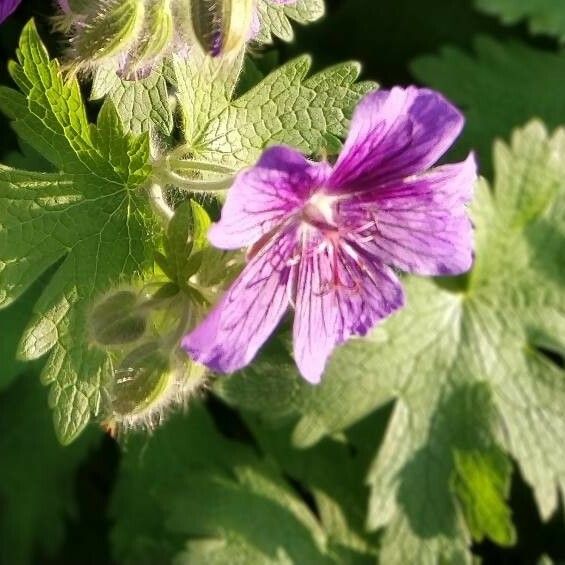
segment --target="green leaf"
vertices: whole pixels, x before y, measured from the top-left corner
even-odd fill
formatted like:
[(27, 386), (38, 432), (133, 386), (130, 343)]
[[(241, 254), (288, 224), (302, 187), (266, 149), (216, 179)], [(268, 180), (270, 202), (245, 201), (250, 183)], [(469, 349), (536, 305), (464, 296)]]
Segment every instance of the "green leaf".
[(363, 94), (376, 87), (372, 82), (355, 83), (361, 68), (355, 63), (341, 64), (306, 78), (311, 65), (310, 57), (300, 57), (274, 71), (248, 92), (230, 101), (241, 66), (241, 62), (228, 69), (224, 67), (212, 69), (191, 58), (187, 63), (175, 62), (179, 102), (182, 109), (187, 149), (195, 158), (222, 164), (229, 167), (239, 168), (253, 163), (267, 145), (279, 143), (291, 145), (309, 154), (314, 154), (327, 145), (327, 134), (343, 137), (354, 106)]
[[(492, 172), (491, 148), (493, 139), (500, 137), (508, 138), (514, 128), (537, 116), (552, 128), (565, 123), (565, 98), (559, 94), (562, 88), (561, 76), (565, 75), (565, 54), (538, 50), (519, 43), (501, 43), (489, 38), (481, 38), (475, 41), (475, 55), (470, 55), (454, 48), (444, 48), (438, 56), (427, 56), (416, 59), (410, 67), (418, 80), (441, 91), (465, 111), (466, 125), (456, 156), (462, 156), (470, 149), (478, 150), (482, 172), (490, 177)], [(532, 69), (535, 69), (536, 80), (532, 82)]]
[(39, 297), (41, 290), (41, 283), (35, 285), (30, 289), (14, 304), (4, 310), (0, 311), (0, 391), (8, 387), (17, 376), (30, 367), (17, 358), (17, 351), (20, 340), (25, 329), (32, 315), (33, 306)]
[[(336, 439), (326, 438), (308, 450), (298, 450), (292, 443), (292, 426), (276, 424), (249, 411), (244, 417), (260, 447), (274, 459), (279, 467), (289, 476), (309, 490), (314, 497), (322, 525), (328, 534), (330, 542), (336, 547), (346, 548), (359, 556), (363, 555), (368, 559), (373, 555), (373, 562), (377, 552), (377, 541), (364, 535), (368, 489), (364, 483), (368, 463), (373, 454), (372, 446), (367, 453), (363, 453), (362, 442), (358, 443), (356, 433)], [(371, 440), (374, 440), (375, 430), (373, 426)], [(371, 425), (376, 424), (375, 419), (371, 419)]]
[(58, 64), (50, 61), (33, 25), (29, 22), (22, 34), (18, 56), (19, 64), (12, 64), (10, 70), (22, 93), (0, 87), (0, 107), (12, 120), (13, 127), (21, 138), (51, 162), (58, 173), (36, 173), (0, 167), (0, 307), (13, 303), (50, 265), (60, 264), (34, 307), (34, 314), (20, 346), (20, 356), (25, 359), (37, 359), (50, 351), (42, 376), (44, 383), (52, 385), (50, 398), (57, 434), (63, 443), (71, 442), (99, 409), (105, 383), (112, 375), (110, 359), (105, 352), (89, 346), (86, 318), (93, 301), (112, 286), (138, 277), (152, 267), (152, 227), (147, 221), (146, 196), (143, 187), (150, 172), (148, 138), (128, 136), (123, 133), (119, 119), (111, 104), (103, 105), (96, 126), (89, 124), (76, 80), (63, 81)]
[[(310, 446), (325, 436), (336, 434), (396, 398), (388, 429), (368, 476), (372, 489), (368, 521), (371, 528), (385, 528), (380, 559), (386, 563), (469, 562), (470, 532), (480, 528), (481, 533), (506, 544), (512, 541), (508, 512), (502, 504), (505, 489), (501, 487), (501, 476), (484, 464), (499, 447), (516, 461), (522, 474), (533, 490), (541, 515), (546, 520), (558, 507), (559, 493), (565, 493), (565, 449), (562, 438), (565, 433), (565, 371), (545, 356), (544, 349), (565, 355), (565, 262), (565, 130), (558, 130), (551, 138), (538, 121), (513, 134), (511, 146), (496, 143), (494, 163), (497, 174), (493, 193), (484, 182), (479, 183), (473, 217), (476, 227), (476, 261), (471, 276), (448, 280), (405, 279), (408, 306), (385, 323), (367, 340), (356, 340), (335, 353), (321, 385), (315, 388), (303, 383), (290, 369), (290, 359), (267, 358), (260, 363), (272, 365), (270, 372), (259, 366), (219, 382), (218, 389), (231, 403), (270, 415), (269, 405), (275, 417), (299, 416), (294, 432), (295, 445)], [(460, 466), (471, 457), (480, 458), (485, 490), (482, 496), (455, 497), (450, 486), (459, 477), (469, 490), (477, 484), (477, 476), (469, 485), (469, 470)], [(484, 518), (487, 511), (493, 514), (490, 522)]]
[(462, 503), (466, 521), (474, 539), (480, 542), (487, 536), (500, 545), (513, 545), (516, 541), (516, 532), (511, 520), (510, 512), (506, 504), (506, 499), (509, 494), (512, 467), (506, 456), (495, 447), (488, 452), (455, 450), (454, 454), (455, 474), (453, 486), (456, 495)]
[(170, 106), (166, 81), (162, 73), (161, 67), (153, 71), (148, 77), (132, 81), (122, 79), (116, 74), (115, 70), (101, 67), (96, 72), (94, 76), (91, 94), (91, 100), (98, 100), (107, 97), (114, 105), (120, 117), (126, 132), (137, 134), (148, 131), (156, 131), (164, 135), (169, 135), (173, 127), (173, 118)]
[(191, 145), (206, 127), (211, 118), (227, 106), (231, 99), (242, 69), (244, 60), (242, 54), (233, 60), (224, 58), (217, 59), (209, 57), (196, 49), (189, 59), (174, 57), (172, 77), (174, 85), (177, 90), (177, 97), (182, 120), (183, 133), (187, 144)]
[(534, 34), (543, 34), (557, 37), (561, 42), (565, 41), (565, 7), (563, 3), (552, 0), (475, 0), (478, 9), (492, 15), (498, 16), (504, 24), (511, 25), (527, 20), (530, 31)]
[(4, 563), (16, 563), (20, 565), (37, 562), (38, 554), (48, 555), (56, 552), (64, 541), (67, 524), (77, 513), (75, 498), (75, 484), (77, 471), (91, 448), (100, 437), (100, 433), (88, 433), (72, 446), (65, 448), (59, 445), (53, 431), (45, 392), (33, 374), (27, 374), (0, 396), (0, 501), (0, 561)]
[(276, 4), (271, 0), (258, 0), (257, 4), (257, 8), (260, 25), (259, 33), (255, 39), (261, 43), (271, 43), (274, 35), (275, 36), (286, 41), (291, 41), (294, 37), (291, 22), (290, 20), (294, 20), (302, 24), (313, 22), (321, 18), (325, 12), (324, 0), (298, 0), (291, 5)]
[(219, 434), (205, 410), (195, 402), (187, 416), (177, 415), (156, 431), (153, 437), (130, 437), (112, 504), (115, 527), (112, 535), (115, 559), (121, 563), (167, 562), (177, 553), (177, 562), (234, 563), (234, 557), (240, 562), (263, 563), (332, 563), (325, 532), (304, 502), (298, 498), (274, 467), (258, 456), (254, 450), (244, 444), (226, 439)]

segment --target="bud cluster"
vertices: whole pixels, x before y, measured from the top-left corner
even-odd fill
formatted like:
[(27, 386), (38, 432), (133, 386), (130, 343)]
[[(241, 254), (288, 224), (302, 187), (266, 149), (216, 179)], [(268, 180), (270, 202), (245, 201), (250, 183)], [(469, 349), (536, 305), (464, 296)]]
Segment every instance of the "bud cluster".
[(210, 219), (204, 209), (195, 202), (188, 199), (177, 207), (164, 237), (162, 252), (156, 252), (156, 281), (140, 289), (129, 286), (116, 287), (95, 302), (89, 313), (88, 322), (89, 334), (92, 345), (106, 351), (113, 365), (112, 373), (106, 384), (106, 424), (126, 428), (142, 427), (152, 428), (161, 422), (170, 408), (184, 405), (206, 385), (206, 369), (193, 361), (179, 347), (180, 338), (196, 326), (236, 272), (238, 264), (231, 255), (212, 248), (207, 244), (206, 233), (210, 225)]
[(204, 385), (205, 377), (204, 368), (191, 362), (177, 347), (178, 335), (190, 328), (201, 318), (202, 306), (193, 302), (186, 294), (170, 289), (168, 283), (157, 284), (157, 291), (153, 293), (131, 287), (118, 288), (106, 294), (91, 309), (88, 322), (90, 338), (93, 345), (106, 351), (113, 364), (112, 374), (106, 385), (108, 407), (105, 411), (113, 422), (128, 428), (139, 426), (153, 427), (161, 421), (167, 408), (183, 403)]
[(69, 33), (71, 50), (69, 58), (69, 68), (80, 71), (91, 71), (101, 67), (114, 69), (126, 78), (135, 78), (148, 73), (154, 65), (173, 52), (187, 52), (190, 42), (185, 26), (180, 23), (190, 21), (181, 0), (96, 0), (87, 2), (83, 0), (62, 0), (60, 4), (62, 15), (55, 20), (56, 27)]
[(258, 32), (258, 23), (255, 0), (58, 0), (61, 13), (55, 20), (55, 27), (69, 34), (70, 51), (68, 68), (77, 71), (94, 71), (99, 68), (114, 69), (124, 78), (133, 79), (147, 75), (151, 69), (173, 54), (187, 57), (192, 49), (199, 49), (214, 57), (222, 56), (227, 57), (236, 56)]

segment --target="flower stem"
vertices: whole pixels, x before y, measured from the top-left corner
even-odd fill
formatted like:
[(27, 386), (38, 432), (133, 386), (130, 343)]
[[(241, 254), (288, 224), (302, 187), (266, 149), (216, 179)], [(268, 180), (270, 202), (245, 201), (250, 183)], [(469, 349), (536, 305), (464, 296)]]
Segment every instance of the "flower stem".
[(173, 171), (176, 170), (205, 171), (226, 175), (233, 175), (236, 171), (230, 168), (217, 164), (203, 161), (187, 160), (167, 157), (168, 169)]
[(174, 214), (174, 212), (166, 201), (161, 185), (154, 183), (149, 189), (149, 196), (151, 207), (156, 214), (164, 223), (166, 226)]
[(169, 183), (180, 189), (198, 193), (206, 193), (223, 192), (230, 188), (233, 182), (233, 177), (227, 177), (217, 180), (207, 180), (189, 179), (171, 171), (163, 171), (162, 178), (166, 183)]

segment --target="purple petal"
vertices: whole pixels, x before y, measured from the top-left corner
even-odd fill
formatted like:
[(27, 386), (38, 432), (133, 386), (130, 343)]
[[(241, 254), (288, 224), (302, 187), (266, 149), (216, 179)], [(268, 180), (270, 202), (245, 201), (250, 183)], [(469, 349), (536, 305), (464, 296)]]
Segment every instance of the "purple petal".
[(359, 246), (384, 263), (409, 272), (421, 275), (454, 275), (469, 271), (473, 258), (473, 241), (472, 226), (465, 204), (470, 201), (477, 176), (474, 156), (470, 155), (467, 160), (461, 163), (439, 167), (426, 173), (384, 186), (342, 203), (340, 212), (357, 226), (355, 240)]
[(252, 40), (257, 37), (260, 31), (261, 23), (258, 11), (255, 9), (253, 13), (251, 24), (248, 36), (248, 40)]
[(218, 304), (201, 324), (193, 331), (184, 337), (181, 345), (193, 359), (218, 372), (228, 373), (240, 369), (249, 363), (273, 331), (286, 311), (289, 303), (289, 284), (292, 268), (289, 263), (295, 248), (296, 233), (292, 231), (273, 240), (252, 259)]
[(300, 209), (309, 196), (312, 189), (324, 184), (330, 173), (330, 167), (325, 163), (315, 163), (307, 160), (301, 153), (287, 147), (277, 146), (266, 150), (256, 165), (238, 174), (228, 193), (227, 198), (222, 210), (221, 220), (210, 229), (209, 240), (217, 247), (225, 249), (235, 249), (251, 245), (284, 223), (290, 215)]
[(335, 191), (359, 190), (385, 182), (422, 172), (437, 162), (452, 144), (462, 129), (465, 120), (459, 111), (438, 93), (430, 90), (411, 87), (406, 89), (396, 88), (389, 91), (376, 91), (365, 96), (355, 110), (346, 142), (334, 169), (330, 182)]
[(319, 383), (327, 360), (336, 345), (343, 343), (353, 335), (363, 336), (380, 321), (402, 306), (404, 302), (402, 287), (394, 274), (389, 268), (374, 260), (364, 252), (355, 250), (344, 243), (313, 250), (302, 258), (299, 268), (296, 296), (296, 310), (294, 324), (294, 357), (303, 377), (311, 383)]
[(14, 12), (21, 2), (21, 0), (0, 0), (0, 24), (2, 23)]

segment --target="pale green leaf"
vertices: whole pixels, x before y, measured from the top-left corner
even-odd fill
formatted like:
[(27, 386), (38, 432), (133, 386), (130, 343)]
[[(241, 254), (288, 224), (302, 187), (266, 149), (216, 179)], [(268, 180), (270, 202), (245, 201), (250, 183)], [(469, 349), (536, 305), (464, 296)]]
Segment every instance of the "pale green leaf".
[(120, 117), (126, 131), (137, 134), (147, 131), (155, 131), (165, 136), (171, 133), (173, 126), (173, 119), (166, 82), (160, 67), (152, 72), (148, 77), (135, 80), (125, 80), (120, 78), (113, 69), (100, 67), (96, 72), (94, 76), (91, 94), (91, 99), (96, 100), (106, 97), (113, 103)]
[(325, 12), (324, 0), (298, 0), (294, 3), (287, 5), (278, 4), (270, 0), (258, 0), (257, 5), (258, 16), (260, 24), (259, 32), (255, 39), (261, 43), (271, 43), (274, 35), (275, 36), (286, 41), (291, 41), (294, 36), (292, 28), (291, 19), (303, 24), (313, 22), (321, 18)]
[[(357, 63), (345, 63), (325, 70), (306, 79), (311, 63), (309, 57), (301, 57), (286, 64), (270, 74), (251, 90), (230, 101), (240, 67), (211, 71), (209, 67), (188, 61), (188, 67), (184, 67), (178, 60), (175, 65), (179, 100), (184, 117), (187, 148), (195, 158), (218, 163), (238, 169), (254, 162), (266, 146), (274, 144), (287, 144), (312, 155), (327, 146), (327, 135), (343, 137), (354, 107), (363, 94), (375, 87), (372, 82), (355, 83), (360, 71)], [(209, 85), (204, 90), (198, 85)]]
[(207, 56), (196, 49), (188, 59), (173, 57), (173, 77), (177, 92), (183, 128), (183, 133), (187, 144), (192, 145), (197, 139), (201, 131), (205, 129), (211, 118), (220, 112), (229, 104), (241, 72), (244, 60), (242, 54), (235, 59), (225, 58), (216, 59)]
[(92, 302), (113, 285), (138, 277), (152, 266), (152, 231), (146, 220), (147, 197), (143, 187), (150, 172), (148, 138), (127, 136), (122, 131), (119, 119), (111, 104), (102, 107), (96, 126), (88, 124), (78, 85), (74, 79), (64, 82), (57, 63), (49, 58), (31, 22), (23, 31), (18, 54), (19, 64), (12, 65), (11, 71), (22, 92), (0, 88), (0, 107), (12, 120), (13, 126), (21, 138), (50, 161), (58, 173), (35, 173), (0, 167), (0, 306), (7, 306), (16, 299), (51, 265), (59, 265), (34, 307), (34, 314), (20, 346), (20, 355), (26, 359), (34, 359), (50, 352), (42, 376), (44, 382), (52, 385), (50, 398), (58, 437), (64, 442), (71, 442), (99, 409), (105, 384), (112, 375), (110, 361), (105, 352), (89, 346), (86, 318)]
[(172, 280), (177, 283), (180, 288), (186, 288), (188, 279), (198, 271), (202, 261), (202, 250), (208, 247), (207, 234), (211, 221), (206, 211), (195, 200), (189, 200), (184, 202), (176, 209), (173, 217), (169, 223), (164, 244), (166, 256), (169, 266), (169, 270), (172, 274)]

